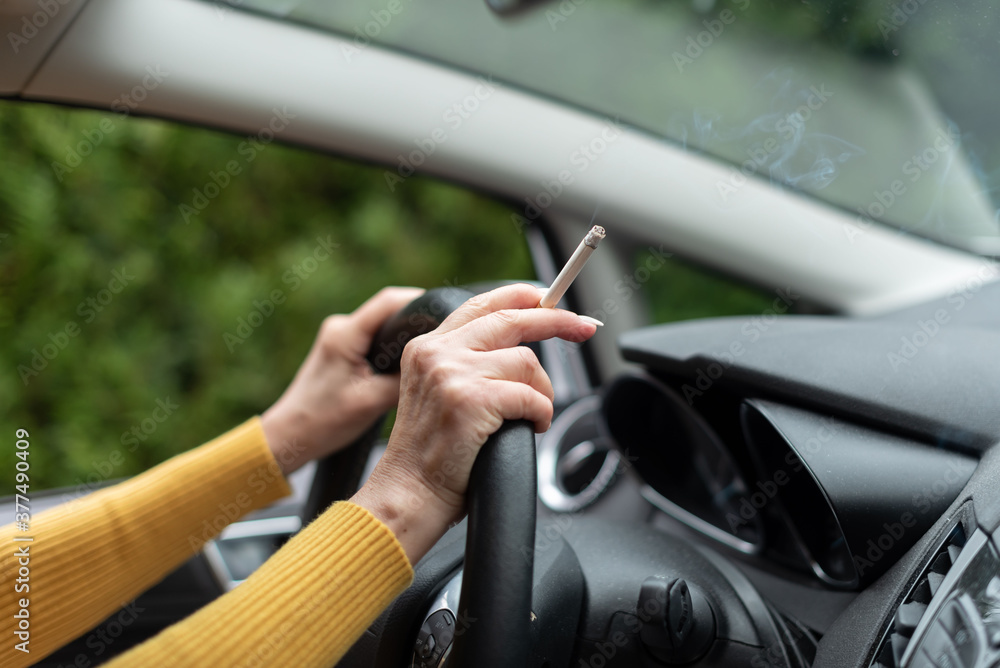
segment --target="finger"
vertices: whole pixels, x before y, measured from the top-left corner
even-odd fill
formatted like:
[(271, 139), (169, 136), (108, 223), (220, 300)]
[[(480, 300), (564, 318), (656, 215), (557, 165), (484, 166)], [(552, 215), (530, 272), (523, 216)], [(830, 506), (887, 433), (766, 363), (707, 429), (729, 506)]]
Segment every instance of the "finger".
[(559, 309), (533, 308), (495, 311), (471, 322), (455, 333), (462, 344), (474, 350), (486, 351), (512, 347), (524, 342), (539, 341), (556, 337), (579, 343), (588, 339), (596, 332), (596, 326), (583, 321), (578, 314)]
[(400, 389), (400, 375), (388, 375), (371, 373), (371, 375), (366, 375), (363, 380), (365, 384), (370, 384), (365, 391), (369, 392), (369, 399), (375, 404), (375, 408), (379, 414), (386, 412), (398, 404)]
[(524, 419), (534, 423), (536, 433), (547, 431), (551, 423), (553, 412), (553, 405), (551, 400), (524, 383), (497, 380), (490, 383), (490, 391), (495, 400), (494, 404), (500, 415), (505, 420), (513, 420)]
[(457, 329), (478, 318), (501, 309), (527, 309), (537, 307), (542, 297), (541, 291), (537, 287), (522, 283), (502, 287), (474, 296), (457, 309), (438, 327), (437, 331), (442, 333)]
[(371, 339), (386, 320), (412, 301), (423, 294), (425, 290), (421, 288), (405, 287), (385, 287), (361, 305), (351, 314), (350, 319), (367, 339)]
[(550, 379), (533, 351), (527, 347), (520, 346), (480, 353), (480, 361), (478, 365), (484, 372), (486, 377), (497, 380), (505, 380), (526, 384), (550, 400), (554, 399), (554, 390)]

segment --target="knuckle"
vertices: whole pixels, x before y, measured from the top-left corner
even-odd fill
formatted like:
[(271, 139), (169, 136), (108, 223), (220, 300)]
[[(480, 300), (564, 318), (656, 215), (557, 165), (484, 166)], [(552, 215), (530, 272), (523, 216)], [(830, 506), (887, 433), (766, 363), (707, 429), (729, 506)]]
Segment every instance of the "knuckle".
[(541, 367), (539, 360), (533, 350), (526, 346), (517, 346), (515, 349), (517, 355), (520, 362), (526, 370), (533, 371)]
[(550, 422), (554, 413), (554, 408), (551, 400), (538, 392), (532, 392), (528, 399), (532, 403), (533, 412), (536, 416), (538, 421), (546, 424)]
[(554, 415), (554, 406), (552, 400), (548, 398), (542, 398), (543, 410), (543, 414), (550, 423)]
[(425, 357), (418, 346), (409, 343), (403, 350), (400, 360), (400, 367), (402, 372), (407, 376), (416, 375), (421, 375), (421, 370), (425, 362)]
[(425, 371), (435, 364), (436, 352), (434, 343), (431, 337), (423, 336), (419, 336), (412, 339), (404, 346), (401, 359), (401, 363), (407, 367), (411, 367), (418, 371)]
[(462, 404), (471, 398), (469, 388), (452, 374), (439, 382), (436, 386), (441, 400), (445, 405), (454, 407)]
[(466, 305), (472, 308), (477, 309), (485, 307), (489, 298), (489, 293), (478, 293), (469, 298), (466, 302)]
[(328, 355), (336, 353), (339, 349), (339, 343), (343, 338), (348, 324), (346, 315), (330, 315), (324, 319), (320, 327), (319, 340), (320, 346), (323, 353)]
[(500, 325), (506, 325), (508, 326), (517, 323), (520, 317), (519, 311), (515, 309), (502, 309), (494, 312), (492, 315), (493, 319), (497, 321)]
[(329, 334), (335, 334), (340, 332), (343, 328), (347, 320), (347, 316), (340, 314), (327, 316), (322, 322), (321, 329), (324, 335)]
[(446, 387), (453, 375), (453, 371), (449, 363), (444, 362), (439, 363), (429, 363), (423, 368), (424, 377), (430, 385), (438, 387)]

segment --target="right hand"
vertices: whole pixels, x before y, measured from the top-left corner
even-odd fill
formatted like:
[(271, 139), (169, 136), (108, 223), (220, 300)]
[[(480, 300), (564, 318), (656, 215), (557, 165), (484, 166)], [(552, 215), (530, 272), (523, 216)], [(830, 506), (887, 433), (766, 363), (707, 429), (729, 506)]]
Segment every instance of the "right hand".
[(393, 529), (413, 564), (465, 513), (465, 496), (472, 465), (483, 443), (507, 420), (525, 419), (534, 422), (537, 433), (548, 429), (553, 413), (551, 382), (532, 351), (517, 344), (557, 337), (576, 342), (588, 340), (597, 329), (570, 311), (536, 308), (542, 295), (537, 288), (524, 284), (508, 286), (474, 297), (449, 316), (436, 330), (412, 340), (402, 352), (400, 398), (396, 421), (385, 453), (366, 484), (353, 499)]

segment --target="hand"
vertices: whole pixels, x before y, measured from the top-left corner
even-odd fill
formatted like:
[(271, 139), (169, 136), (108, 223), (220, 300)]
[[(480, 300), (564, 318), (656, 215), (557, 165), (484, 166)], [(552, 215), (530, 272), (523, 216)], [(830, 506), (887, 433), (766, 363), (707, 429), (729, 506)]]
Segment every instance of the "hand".
[(378, 416), (389, 410), (398, 401), (400, 376), (373, 374), (365, 358), (374, 335), (385, 320), (423, 293), (423, 289), (391, 287), (382, 290), (349, 315), (334, 315), (325, 319), (311, 350), (290, 385), (274, 405), (262, 415), (263, 428), (272, 451), (283, 473), (287, 475), (309, 461), (340, 450), (365, 432)]
[(551, 382), (532, 351), (517, 344), (557, 337), (577, 342), (591, 338), (597, 328), (570, 311), (536, 308), (542, 295), (537, 288), (522, 284), (504, 287), (475, 297), (459, 308), (434, 331), (412, 340), (403, 350), (400, 403), (387, 450), (364, 487), (351, 499), (369, 510), (392, 529), (414, 564), (463, 513), (470, 470), (480, 448), (505, 420), (526, 419), (534, 422), (537, 433), (548, 429), (553, 413)]

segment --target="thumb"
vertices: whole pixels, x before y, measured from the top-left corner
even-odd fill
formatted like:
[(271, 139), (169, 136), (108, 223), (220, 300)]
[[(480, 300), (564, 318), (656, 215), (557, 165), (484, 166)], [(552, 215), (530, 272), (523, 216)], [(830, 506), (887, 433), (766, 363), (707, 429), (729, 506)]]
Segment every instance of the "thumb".
[(354, 311), (350, 316), (363, 336), (370, 340), (375, 334), (384, 321), (425, 292), (423, 288), (395, 287), (388, 287), (381, 290)]

